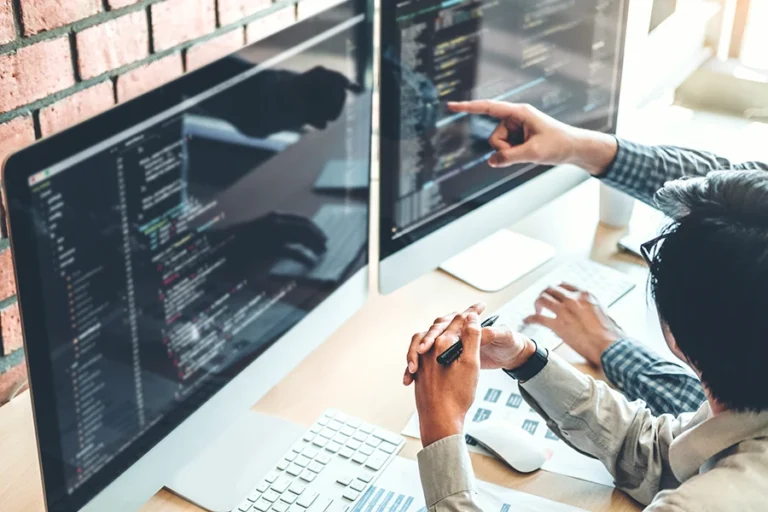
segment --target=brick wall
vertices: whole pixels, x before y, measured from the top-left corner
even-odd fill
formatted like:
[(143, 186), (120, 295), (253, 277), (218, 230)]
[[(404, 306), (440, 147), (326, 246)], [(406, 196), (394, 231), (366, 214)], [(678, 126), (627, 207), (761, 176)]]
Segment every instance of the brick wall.
[[(0, 162), (9, 153), (43, 136), (47, 136), (136, 96), (283, 28), (327, 4), (329, 0), (282, 0), (275, 3), (271, 0), (0, 0)], [(25, 381), (26, 373), (11, 257), (7, 240), (0, 240), (0, 404), (4, 403), (10, 393)]]

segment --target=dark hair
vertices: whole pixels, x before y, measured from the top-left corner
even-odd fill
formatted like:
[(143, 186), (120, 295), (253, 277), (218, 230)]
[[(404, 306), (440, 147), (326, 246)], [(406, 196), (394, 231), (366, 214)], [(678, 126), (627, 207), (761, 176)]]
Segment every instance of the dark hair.
[(666, 235), (652, 260), (650, 285), (660, 316), (682, 352), (700, 373), (703, 382), (717, 401), (730, 409), (742, 411), (768, 411), (768, 171), (719, 171), (704, 177), (669, 182), (656, 196), (657, 205), (675, 221), (665, 229)]

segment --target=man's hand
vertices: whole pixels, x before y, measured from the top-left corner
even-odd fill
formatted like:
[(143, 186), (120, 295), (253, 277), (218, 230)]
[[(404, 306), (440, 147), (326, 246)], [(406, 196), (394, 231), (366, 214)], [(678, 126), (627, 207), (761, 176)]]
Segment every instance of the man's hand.
[[(598, 303), (593, 295), (570, 284), (564, 283), (558, 286), (550, 287), (543, 291), (535, 303), (536, 314), (532, 315), (525, 319), (525, 323), (540, 324), (550, 329), (590, 363), (599, 367), (603, 352), (615, 342), (625, 337), (623, 330), (612, 320)], [(541, 314), (546, 309), (555, 314), (555, 318)]]
[(581, 167), (596, 176), (602, 174), (614, 159), (617, 151), (617, 142), (612, 136), (598, 132), (578, 128), (567, 125), (543, 113), (529, 105), (486, 100), (465, 102), (448, 102), (448, 108), (454, 112), (489, 116), (502, 120), (488, 141), (497, 152), (489, 159), (489, 165), (496, 167), (507, 167), (515, 164), (528, 163), (547, 165), (573, 164)]
[[(478, 314), (472, 309), (462, 314), (456, 315), (434, 342), (432, 349), (421, 356), (421, 365), (415, 377), (415, 392), (416, 404), (419, 415), (422, 444), (426, 447), (444, 438), (463, 433), (464, 418), (473, 402), (478, 381), (480, 366), (481, 329)], [(461, 338), (464, 350), (460, 358), (449, 366), (442, 366), (437, 361), (437, 356)], [(420, 341), (426, 334), (415, 336), (414, 341)]]

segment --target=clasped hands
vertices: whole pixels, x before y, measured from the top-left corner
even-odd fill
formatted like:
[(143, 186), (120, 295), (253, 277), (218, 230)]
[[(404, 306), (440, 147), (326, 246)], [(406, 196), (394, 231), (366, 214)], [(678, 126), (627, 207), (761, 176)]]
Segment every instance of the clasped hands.
[[(481, 303), (472, 306), (463, 312), (450, 314), (436, 319), (428, 330), (413, 335), (407, 357), (407, 367), (403, 380), (405, 386), (415, 382), (415, 398), (420, 420), (421, 440), (425, 447), (452, 435), (462, 434), (466, 415), (474, 400), (480, 369), (515, 369), (524, 363), (535, 351), (535, 344), (528, 338), (503, 325), (481, 329), (479, 318), (486, 306)], [(463, 352), (459, 359), (449, 366), (441, 366), (436, 357), (460, 339), (463, 345)]]

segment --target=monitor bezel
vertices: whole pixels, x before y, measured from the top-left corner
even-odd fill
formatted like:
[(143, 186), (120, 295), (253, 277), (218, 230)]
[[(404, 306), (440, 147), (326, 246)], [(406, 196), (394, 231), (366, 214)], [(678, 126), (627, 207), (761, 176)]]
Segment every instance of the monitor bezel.
[[(400, 169), (397, 157), (399, 120), (397, 116), (399, 100), (395, 75), (385, 72), (385, 54), (391, 42), (399, 38), (395, 8), (381, 12), (381, 42), (378, 55), (382, 68), (380, 75), (381, 90), (396, 92), (392, 94), (380, 94), (380, 129), (379, 152), (380, 156), (379, 199), (379, 291), (384, 294), (391, 293), (426, 272), (433, 270), (458, 253), (496, 231), (509, 226), (525, 215), (584, 181), (586, 174), (570, 166), (519, 166), (526, 169), (521, 175), (473, 199), (398, 240), (391, 239), (391, 228), (395, 226), (393, 202), (396, 181), (394, 175)], [(628, 0), (622, 2), (621, 33), (618, 38), (616, 88), (610, 128), (605, 129), (597, 124), (583, 127), (615, 134), (618, 120), (627, 32)]]
[[(232, 69), (221, 59), (201, 69), (188, 73), (169, 83), (54, 135), (40, 140), (8, 157), (2, 167), (2, 181), (16, 281), (23, 284), (17, 290), (44, 495), (49, 511), (88, 509), (103, 510), (106, 503), (113, 510), (134, 509), (162, 487), (195, 453), (189, 449), (189, 439), (211, 438), (227, 425), (203, 416), (235, 415), (247, 409), (365, 303), (368, 293), (367, 263), (345, 283), (341, 285), (321, 304), (182, 421), (166, 430), (154, 446), (139, 446), (133, 453), (125, 452), (108, 465), (118, 464), (119, 470), (100, 480), (97, 473), (89, 483), (68, 494), (61, 461), (61, 448), (57, 415), (49, 400), (54, 394), (51, 360), (48, 355), (49, 343), (43, 309), (43, 289), (38, 269), (40, 264), (30, 208), (32, 197), (28, 179), (34, 174), (128, 129), (240, 73)], [(361, 25), (365, 28), (367, 45), (363, 73), (366, 77), (365, 87), (370, 88), (373, 62), (372, 33), (372, 7), (367, 0), (345, 0), (324, 11), (332, 16), (335, 9), (344, 14), (348, 8), (367, 17)], [(288, 27), (279, 33), (281, 38), (293, 31), (300, 32), (302, 23), (312, 22), (313, 16)], [(272, 9), (295, 8), (295, 2), (283, 2)], [(254, 43), (267, 47), (274, 35)], [(371, 204), (369, 196), (368, 207), (370, 216)]]

